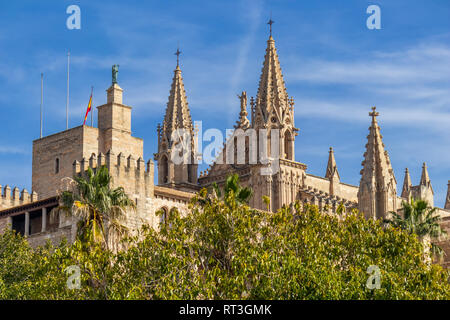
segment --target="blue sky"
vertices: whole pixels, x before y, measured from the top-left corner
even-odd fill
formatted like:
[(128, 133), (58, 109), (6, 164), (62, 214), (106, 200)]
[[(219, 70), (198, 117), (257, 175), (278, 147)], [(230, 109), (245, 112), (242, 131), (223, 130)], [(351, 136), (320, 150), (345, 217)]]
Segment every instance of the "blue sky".
[[(349, 184), (359, 185), (361, 164), (370, 122), (368, 115), (371, 105), (377, 105), (385, 146), (390, 154), (400, 193), (405, 167), (409, 167), (414, 185), (419, 182), (422, 162), (427, 162), (437, 205), (443, 205), (450, 172), (450, 3), (446, 0), (424, 1), (399, 0), (379, 1), (350, 0), (340, 1), (267, 1), (249, 0), (227, 1), (173, 0), (145, 1), (31, 1), (2, 1), (0, 8), (0, 108), (2, 123), (2, 138), (0, 142), (0, 184), (30, 188), (31, 180), (32, 142), (39, 134), (40, 72), (45, 73), (44, 102), (44, 136), (65, 129), (66, 74), (66, 53), (71, 50), (70, 127), (82, 124), (91, 86), (94, 86), (94, 105), (100, 105), (106, 102), (105, 91), (110, 83), (111, 65), (120, 64), (119, 83), (124, 90), (124, 103), (133, 106), (133, 135), (144, 139), (145, 159), (151, 158), (156, 149), (156, 124), (162, 121), (176, 59), (173, 54), (179, 41), (182, 50), (181, 65), (193, 120), (203, 120), (203, 128), (231, 129), (240, 110), (236, 94), (246, 89), (248, 96), (255, 96), (268, 35), (267, 21), (271, 11), (274, 22), (273, 31), (288, 92), (295, 100), (295, 120), (300, 132), (296, 140), (296, 160), (307, 164), (309, 173), (324, 176), (329, 146), (334, 147), (341, 179)], [(366, 7), (375, 3), (381, 7), (381, 30), (369, 30), (366, 26)], [(66, 26), (66, 8), (73, 3), (81, 7), (81, 30), (68, 30)]]

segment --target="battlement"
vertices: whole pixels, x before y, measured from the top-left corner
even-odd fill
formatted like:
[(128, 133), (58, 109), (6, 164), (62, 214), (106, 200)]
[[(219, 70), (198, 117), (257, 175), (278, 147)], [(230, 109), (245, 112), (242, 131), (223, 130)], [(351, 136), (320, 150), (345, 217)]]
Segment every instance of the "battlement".
[(76, 176), (85, 175), (89, 167), (95, 172), (100, 167), (104, 165), (108, 168), (109, 172), (113, 179), (113, 184), (115, 187), (122, 186), (128, 194), (145, 196), (146, 197), (153, 196), (154, 184), (153, 180), (154, 174), (154, 164), (152, 160), (150, 160), (145, 163), (141, 156), (136, 159), (133, 155), (125, 156), (122, 152), (116, 155), (110, 150), (106, 154), (100, 153), (97, 155), (94, 153), (87, 159), (83, 157), (80, 161), (76, 160), (73, 163), (73, 175)]
[(20, 190), (17, 186), (12, 189), (7, 185), (3, 188), (0, 184), (0, 209), (6, 209), (11, 207), (18, 206), (32, 202), (38, 200), (38, 196), (36, 192), (32, 192), (31, 194), (25, 189)]
[(116, 155), (111, 151), (109, 151), (105, 154), (100, 152), (97, 157), (96, 153), (92, 153), (91, 157), (87, 159), (83, 157), (80, 161), (76, 160), (73, 163), (73, 171), (74, 175), (87, 171), (89, 167), (94, 170), (103, 165), (106, 165), (110, 171), (114, 168), (118, 170), (122, 169), (130, 171), (134, 171), (140, 174), (147, 175), (153, 172), (153, 168), (154, 164), (152, 160), (147, 161), (147, 164), (140, 156), (136, 159), (132, 154), (127, 157), (122, 153)]

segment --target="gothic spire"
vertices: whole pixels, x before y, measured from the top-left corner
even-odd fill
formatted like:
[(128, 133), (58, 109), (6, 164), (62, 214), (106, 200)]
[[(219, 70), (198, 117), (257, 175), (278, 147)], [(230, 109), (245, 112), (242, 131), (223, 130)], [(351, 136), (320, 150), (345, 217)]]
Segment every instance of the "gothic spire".
[(425, 187), (429, 187), (431, 186), (431, 182), (429, 176), (426, 164), (424, 161), (422, 168), (422, 172), (421, 176), (420, 185), (427, 186)]
[(447, 193), (446, 200), (445, 204), (444, 209), (446, 209), (450, 210), (450, 179), (448, 182), (448, 189)]
[(410, 174), (408, 168), (406, 168), (405, 171), (405, 175), (404, 180), (401, 197), (407, 199), (409, 198), (412, 185), (411, 180)]
[(339, 180), (340, 180), (340, 177), (337, 169), (337, 165), (335, 160), (333, 148), (331, 147), (330, 146), (329, 153), (329, 157), (325, 176), (327, 179), (331, 179), (336, 175)]
[(362, 180), (367, 183), (372, 183), (372, 181), (382, 182), (382, 185), (387, 185), (391, 179), (395, 180), (393, 171), (388, 153), (384, 148), (385, 146), (382, 141), (382, 137), (379, 126), (377, 122), (377, 117), (380, 113), (376, 112), (376, 107), (373, 107), (369, 115), (372, 119), (370, 130), (368, 137), (367, 136), (368, 142), (366, 145), (366, 151), (364, 154), (363, 169), (361, 170)]
[(168, 101), (166, 109), (166, 112), (162, 129), (163, 134), (169, 139), (173, 130), (180, 129), (186, 129), (192, 132), (193, 126), (188, 104), (179, 62), (179, 55), (181, 52), (177, 49), (177, 65), (175, 70)]
[(366, 216), (376, 218), (385, 218), (389, 211), (396, 210), (396, 181), (388, 153), (385, 148), (377, 121), (378, 113), (375, 106), (369, 114), (372, 119), (369, 135), (367, 137), (368, 141), (366, 145), (366, 150), (364, 154), (363, 168), (361, 171), (361, 177), (358, 195), (360, 210), (366, 214)]
[(261, 117), (265, 123), (270, 115), (273, 111), (280, 122), (283, 117), (283, 113), (288, 113), (290, 109), (288, 101), (288, 96), (284, 81), (276, 48), (275, 47), (275, 42), (272, 36), (270, 34), (267, 44), (266, 52), (259, 84), (256, 101), (256, 117)]
[[(177, 189), (191, 192), (196, 189), (198, 165), (196, 159), (197, 149), (193, 125), (188, 104), (179, 62), (179, 56), (181, 52), (178, 48), (176, 54), (177, 58), (177, 65), (175, 69), (165, 114), (163, 124), (157, 128), (158, 134), (158, 153), (154, 154), (155, 159), (158, 163), (158, 185), (164, 185), (168, 184)], [(182, 146), (183, 152), (183, 157), (181, 163), (174, 161), (173, 155), (181, 155), (179, 146)], [(185, 129), (176, 135), (172, 134), (179, 129)]]

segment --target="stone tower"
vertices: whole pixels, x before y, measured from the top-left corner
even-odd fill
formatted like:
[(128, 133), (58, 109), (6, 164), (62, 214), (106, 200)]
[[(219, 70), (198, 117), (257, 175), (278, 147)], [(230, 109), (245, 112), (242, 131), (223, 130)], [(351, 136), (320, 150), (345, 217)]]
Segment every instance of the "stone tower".
[[(158, 184), (170, 186), (181, 190), (190, 191), (197, 189), (197, 173), (196, 146), (193, 126), (180, 67), (177, 58), (177, 65), (175, 70), (163, 124), (158, 126), (158, 153), (155, 154), (155, 159), (158, 163)], [(179, 57), (180, 52), (178, 49), (176, 55)]]
[(374, 106), (369, 114), (372, 119), (368, 141), (366, 145), (366, 151), (364, 154), (363, 168), (361, 171), (361, 177), (358, 195), (359, 210), (364, 213), (366, 218), (383, 219), (389, 217), (389, 212), (397, 210), (397, 202), (396, 181), (388, 153), (385, 151), (379, 126), (377, 120), (378, 113)]
[(98, 128), (100, 132), (100, 148), (99, 152), (105, 153), (109, 151), (117, 154), (121, 153), (126, 154), (132, 154), (135, 158), (143, 157), (143, 143), (142, 139), (135, 138), (131, 136), (131, 107), (123, 104), (123, 90), (113, 78), (113, 83), (107, 90), (107, 103), (97, 107), (98, 111)]
[(417, 189), (415, 197), (417, 199), (426, 200), (429, 204), (429, 205), (433, 207), (434, 205), (434, 193), (429, 176), (427, 166), (425, 162), (424, 161), (422, 168), (422, 172), (420, 182), (418, 186), (417, 185)]
[[(269, 36), (261, 75), (256, 100), (252, 105), (252, 125), (255, 130), (267, 129), (267, 140), (268, 144), (267, 151), (268, 156), (283, 159), (294, 160), (295, 154), (295, 138), (298, 130), (294, 125), (294, 105), (293, 98), (289, 98), (284, 82), (279, 60), (272, 35)], [(273, 134), (277, 134), (279, 141), (278, 150), (271, 150), (271, 142)], [(279, 131), (273, 130), (278, 129)]]
[[(276, 210), (297, 200), (300, 189), (304, 187), (306, 165), (296, 162), (294, 144), (298, 129), (294, 125), (294, 104), (293, 99), (289, 97), (286, 89), (274, 40), (271, 34), (268, 39), (256, 98), (250, 97), (251, 121), (247, 117), (247, 95), (244, 90), (239, 96), (240, 102), (240, 113), (232, 134), (227, 137), (227, 141), (217, 159), (206, 172), (200, 176), (199, 182), (202, 187), (208, 187), (215, 181), (219, 186), (224, 183), (227, 176), (231, 173), (235, 173), (239, 175), (242, 185), (249, 186), (253, 189), (253, 196), (250, 201), (250, 205), (254, 208), (265, 210)], [(267, 206), (262, 197), (267, 197), (271, 200)]]
[(73, 165), (75, 160), (83, 161), (86, 165), (93, 157), (108, 154), (118, 156), (124, 162), (124, 157), (133, 156), (130, 160), (143, 159), (143, 140), (132, 136), (131, 123), (131, 113), (132, 107), (123, 104), (123, 90), (117, 82), (117, 69), (113, 68), (113, 78), (111, 86), (106, 90), (106, 103), (97, 107), (98, 111), (98, 128), (82, 125), (38, 139), (33, 142), (32, 189), (39, 194), (40, 200), (57, 195), (61, 189), (65, 188), (69, 177), (73, 177)]
[(404, 184), (403, 185), (401, 197), (408, 201), (412, 199), (419, 200), (426, 200), (430, 206), (434, 207), (434, 193), (429, 176), (427, 167), (425, 162), (424, 164), (423, 162), (421, 178), (419, 184), (414, 186), (412, 185), (411, 180), (408, 169), (406, 169), (405, 174)]

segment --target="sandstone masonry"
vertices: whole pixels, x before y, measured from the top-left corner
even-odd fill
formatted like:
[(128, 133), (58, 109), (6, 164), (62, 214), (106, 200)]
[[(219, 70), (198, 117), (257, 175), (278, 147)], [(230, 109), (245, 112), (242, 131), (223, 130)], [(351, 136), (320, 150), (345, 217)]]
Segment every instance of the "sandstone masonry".
[[(248, 113), (247, 91), (239, 94), (240, 110), (232, 136), (228, 137), (214, 163), (204, 172), (198, 173), (198, 160), (201, 154), (195, 137), (197, 132), (193, 125), (181, 70), (179, 62), (175, 68), (163, 122), (157, 128), (158, 149), (154, 156), (159, 181), (154, 185), (155, 165), (152, 160), (143, 159), (143, 140), (132, 136), (132, 108), (123, 103), (123, 89), (114, 81), (107, 90), (106, 103), (98, 107), (98, 128), (83, 125), (33, 141), (32, 193), (16, 188), (4, 187), (0, 199), (0, 232), (8, 228), (13, 228), (27, 237), (33, 245), (39, 245), (48, 240), (58, 241), (64, 237), (72, 241), (75, 236), (75, 223), (71, 218), (60, 216), (52, 219), (54, 210), (58, 205), (58, 194), (65, 189), (73, 176), (85, 175), (88, 168), (96, 170), (103, 165), (107, 166), (113, 179), (113, 187), (122, 186), (137, 206), (136, 212), (128, 212), (127, 219), (129, 226), (135, 229), (145, 222), (156, 228), (174, 207), (184, 214), (188, 214), (188, 204), (193, 195), (202, 188), (208, 188), (214, 183), (223, 185), (227, 176), (232, 173), (238, 174), (243, 185), (251, 187), (255, 193), (249, 203), (254, 208), (266, 210), (263, 195), (270, 199), (269, 209), (274, 211), (297, 201), (314, 204), (333, 215), (341, 204), (347, 209), (358, 208), (369, 219), (383, 219), (389, 217), (391, 211), (398, 211), (402, 202), (412, 198), (426, 200), (434, 206), (434, 193), (425, 163), (422, 167), (422, 175), (418, 185), (413, 185), (407, 168), (401, 193), (397, 195), (397, 182), (388, 153), (383, 142), (376, 107), (369, 113), (370, 127), (363, 159), (359, 187), (344, 183), (341, 179), (334, 151), (330, 148), (324, 177), (307, 173), (307, 165), (295, 160), (295, 139), (300, 131), (295, 125), (295, 101), (288, 95), (273, 37), (269, 36), (256, 96), (249, 99), (250, 109)], [(437, 210), (443, 219), (442, 226), (446, 229), (450, 229), (450, 182), (445, 207)], [(182, 142), (190, 147), (186, 157), (189, 161), (175, 164), (173, 157)], [(450, 241), (441, 238), (441, 244), (447, 254), (446, 260), (440, 262), (447, 266), (450, 262)], [(190, 140), (175, 133), (182, 129), (189, 134)], [(276, 158), (260, 157), (261, 149), (268, 155), (277, 154)], [(274, 171), (268, 169), (275, 164), (278, 170)], [(164, 215), (156, 215), (161, 209)], [(227, 157), (234, 157), (231, 163)]]

